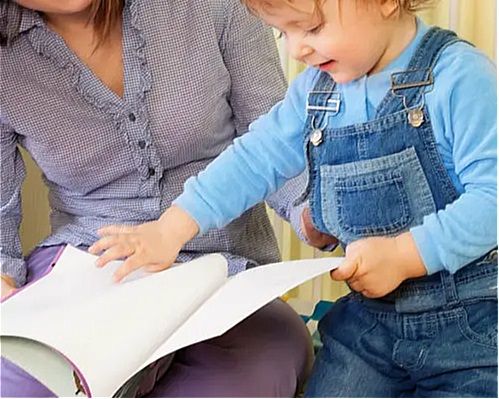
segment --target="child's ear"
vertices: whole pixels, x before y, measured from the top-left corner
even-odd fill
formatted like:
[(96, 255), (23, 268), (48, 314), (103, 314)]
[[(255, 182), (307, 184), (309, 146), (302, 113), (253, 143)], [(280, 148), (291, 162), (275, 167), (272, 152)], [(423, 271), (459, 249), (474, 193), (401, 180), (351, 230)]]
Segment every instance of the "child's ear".
[(401, 1), (404, 1), (402, 0), (378, 0), (380, 5), (380, 9), (381, 13), (384, 18), (389, 18), (400, 12), (401, 6)]

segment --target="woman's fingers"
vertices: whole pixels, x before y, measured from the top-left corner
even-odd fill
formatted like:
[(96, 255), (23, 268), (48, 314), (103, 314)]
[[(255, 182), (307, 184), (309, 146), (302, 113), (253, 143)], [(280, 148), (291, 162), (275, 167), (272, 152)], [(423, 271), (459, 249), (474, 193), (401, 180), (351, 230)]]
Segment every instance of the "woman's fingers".
[(1, 284), (1, 288), (0, 293), (1, 299), (5, 298), (13, 293), (16, 289), (15, 284), (12, 278), (2, 275), (0, 280)]

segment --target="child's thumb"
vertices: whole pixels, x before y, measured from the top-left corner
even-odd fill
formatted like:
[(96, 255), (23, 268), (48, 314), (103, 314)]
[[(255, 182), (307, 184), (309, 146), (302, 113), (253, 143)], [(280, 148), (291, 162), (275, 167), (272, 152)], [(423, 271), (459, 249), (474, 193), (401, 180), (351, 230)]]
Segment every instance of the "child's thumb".
[(344, 262), (335, 270), (331, 271), (330, 275), (333, 280), (340, 281), (344, 281), (350, 279), (356, 272), (358, 267), (357, 263), (354, 259), (350, 259), (346, 258)]

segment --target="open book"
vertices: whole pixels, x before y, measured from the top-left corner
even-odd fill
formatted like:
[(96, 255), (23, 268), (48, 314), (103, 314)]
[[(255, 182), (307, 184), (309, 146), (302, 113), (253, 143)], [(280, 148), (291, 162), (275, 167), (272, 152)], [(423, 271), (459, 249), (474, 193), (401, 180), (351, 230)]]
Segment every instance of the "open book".
[(59, 396), (73, 396), (79, 387), (86, 396), (113, 396), (125, 382), (150, 363), (181, 348), (222, 334), (272, 300), (305, 281), (333, 269), (341, 262), (341, 258), (327, 258), (284, 262), (253, 268), (228, 278), (226, 258), (218, 254), (207, 255), (187, 263), (177, 265), (158, 273), (135, 272), (119, 284), (113, 282), (112, 275), (121, 262), (112, 262), (102, 269), (94, 266), (97, 257), (67, 245), (53, 268), (42, 278), (4, 300), (1, 306), (1, 343), (2, 355), (23, 368)]

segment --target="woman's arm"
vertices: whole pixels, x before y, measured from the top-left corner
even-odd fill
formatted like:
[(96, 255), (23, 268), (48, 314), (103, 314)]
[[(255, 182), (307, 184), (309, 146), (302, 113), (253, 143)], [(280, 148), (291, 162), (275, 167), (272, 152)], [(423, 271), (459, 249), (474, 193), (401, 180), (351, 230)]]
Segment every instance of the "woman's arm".
[(244, 6), (238, 1), (225, 0), (225, 25), (220, 45), (223, 59), (231, 78), (231, 88), (229, 100), (234, 116), (235, 125), (238, 137), (247, 132), (249, 124), (262, 115), (268, 112), (273, 105), (284, 98), (287, 85), (280, 63), (279, 56), (272, 30), (256, 17), (250, 14)]
[(18, 142), (18, 136), (12, 128), (4, 121), (0, 119), (1, 182), (1, 204), (0, 211), (1, 223), (0, 246), (0, 259), (2, 270), (2, 275), (10, 278), (9, 282), (13, 282), (18, 286), (22, 286), (26, 281), (26, 266), (23, 259), (21, 245), (19, 235), (19, 227), (22, 219), (21, 202), (21, 189), (22, 183), (25, 177), (25, 167), (19, 150), (17, 146)]

